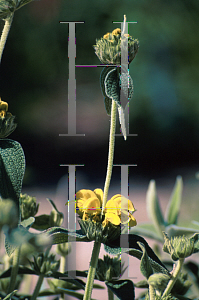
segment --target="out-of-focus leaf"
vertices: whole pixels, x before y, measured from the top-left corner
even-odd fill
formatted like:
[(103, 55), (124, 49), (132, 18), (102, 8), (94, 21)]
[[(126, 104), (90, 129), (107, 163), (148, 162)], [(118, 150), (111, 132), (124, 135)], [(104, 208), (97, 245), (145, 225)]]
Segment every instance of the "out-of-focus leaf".
[(115, 280), (117, 281), (113, 281), (105, 282), (105, 283), (110, 290), (121, 300), (127, 300), (131, 299), (133, 300), (135, 299), (134, 286), (133, 282), (129, 280)]
[(155, 182), (154, 180), (151, 180), (149, 184), (149, 185), (146, 197), (146, 202), (148, 215), (150, 219), (153, 223), (156, 229), (157, 233), (161, 238), (162, 236), (162, 231), (166, 230), (165, 229), (165, 224), (163, 216), (160, 208), (159, 201), (157, 194)]
[(132, 234), (134, 234), (147, 237), (160, 242), (163, 242), (163, 238), (162, 238), (158, 235), (153, 224), (151, 223), (141, 223), (143, 224), (138, 224), (137, 226), (130, 228), (130, 231), (128, 231)]
[(32, 225), (34, 223), (35, 219), (34, 217), (29, 217), (29, 218), (22, 221), (21, 224), (23, 227), (29, 229)]
[(12, 296), (18, 291), (16, 290), (14, 290), (14, 291), (7, 295), (3, 300), (9, 300), (10, 299), (11, 300)]
[(182, 178), (181, 176), (178, 176), (176, 180), (176, 182), (170, 199), (166, 210), (165, 219), (167, 223), (167, 225), (176, 224), (177, 224), (178, 217), (180, 209), (181, 202), (182, 196), (183, 183)]
[(169, 237), (175, 236), (186, 235), (190, 234), (199, 233), (199, 230), (193, 229), (195, 228), (190, 228), (182, 227), (175, 225), (171, 225), (165, 228), (165, 232), (167, 233)]

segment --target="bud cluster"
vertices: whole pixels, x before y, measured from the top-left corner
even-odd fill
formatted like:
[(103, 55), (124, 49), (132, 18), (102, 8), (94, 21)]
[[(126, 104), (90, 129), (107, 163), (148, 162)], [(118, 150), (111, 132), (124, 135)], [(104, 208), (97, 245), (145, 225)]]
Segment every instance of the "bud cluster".
[[(103, 64), (113, 64), (120, 65), (121, 63), (121, 29), (118, 28), (114, 30), (113, 29), (112, 33), (108, 33), (103, 36), (104, 37), (96, 41), (96, 45), (94, 45), (95, 53)], [(128, 40), (128, 48), (129, 64), (133, 60), (138, 51), (139, 45), (139, 40), (135, 39), (128, 35), (124, 35)]]

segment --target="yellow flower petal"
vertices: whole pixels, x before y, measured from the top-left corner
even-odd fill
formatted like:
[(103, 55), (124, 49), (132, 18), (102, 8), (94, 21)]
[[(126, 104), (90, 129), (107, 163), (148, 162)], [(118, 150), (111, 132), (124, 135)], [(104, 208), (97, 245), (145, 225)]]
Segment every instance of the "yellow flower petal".
[(87, 189), (83, 189), (79, 191), (76, 193), (76, 200), (81, 199), (86, 199), (84, 200), (91, 198), (96, 197), (95, 193), (92, 191)]
[(112, 213), (106, 213), (105, 216), (105, 220), (106, 220), (110, 222), (115, 225), (120, 225), (121, 221), (120, 219), (116, 214)]
[(103, 193), (102, 189), (97, 188), (97, 189), (94, 190), (94, 192), (97, 196), (100, 201), (102, 207), (103, 197)]

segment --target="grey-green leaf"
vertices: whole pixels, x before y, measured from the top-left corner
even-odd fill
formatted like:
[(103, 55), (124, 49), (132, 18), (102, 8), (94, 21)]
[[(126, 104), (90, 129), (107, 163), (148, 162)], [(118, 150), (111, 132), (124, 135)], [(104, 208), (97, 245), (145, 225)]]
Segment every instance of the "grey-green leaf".
[(154, 225), (159, 236), (162, 237), (162, 231), (166, 230), (165, 229), (165, 224), (163, 216), (160, 208), (159, 201), (157, 194), (155, 182), (154, 180), (151, 180), (149, 185), (146, 197), (147, 210), (149, 218), (150, 218)]
[(165, 216), (165, 219), (168, 225), (175, 224), (177, 224), (178, 217), (180, 209), (181, 202), (182, 196), (183, 182), (181, 176), (178, 176), (176, 180), (176, 182), (170, 199), (168, 204)]
[(140, 264), (140, 270), (143, 276), (144, 276), (148, 279), (153, 273), (153, 268), (152, 270), (151, 264), (146, 251), (145, 248), (144, 244), (143, 244), (139, 242), (138, 241), (138, 245), (139, 245), (143, 252), (143, 253)]
[(117, 68), (110, 69), (106, 76), (104, 81), (105, 89), (105, 93), (107, 97), (116, 102), (118, 106), (121, 106), (120, 101), (120, 92), (119, 79), (118, 75)]
[(1, 139), (0, 142), (0, 193), (2, 198), (5, 199), (9, 198), (13, 200), (16, 204), (19, 209), (19, 199), (21, 191), (23, 178), (25, 171), (25, 158), (23, 150), (20, 144), (14, 140), (6, 139)]
[(100, 75), (100, 84), (101, 88), (104, 98), (104, 102), (106, 111), (108, 115), (111, 115), (111, 109), (112, 103), (112, 99), (108, 98), (105, 91), (105, 80), (106, 76), (109, 72), (111, 70), (116, 68), (112, 67), (104, 67)]

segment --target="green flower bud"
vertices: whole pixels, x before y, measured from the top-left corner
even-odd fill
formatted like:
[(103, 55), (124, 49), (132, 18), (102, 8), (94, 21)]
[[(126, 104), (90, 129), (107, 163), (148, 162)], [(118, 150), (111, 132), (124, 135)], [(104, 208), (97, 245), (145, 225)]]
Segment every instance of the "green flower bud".
[(26, 194), (21, 194), (20, 197), (20, 207), (22, 220), (27, 219), (30, 217), (34, 217), (37, 213), (38, 212), (39, 204), (36, 204), (36, 198), (34, 197), (32, 197)]
[(179, 259), (188, 257), (189, 256), (194, 253), (194, 243), (193, 239), (183, 236), (171, 237), (170, 240), (166, 234), (167, 233), (163, 233), (165, 241), (164, 245), (163, 246), (163, 251), (170, 254), (172, 259), (175, 261)]
[(92, 217), (88, 218), (90, 219), (84, 220), (79, 220), (79, 223), (81, 228), (83, 232), (87, 237), (90, 241), (95, 241), (105, 243), (108, 241), (111, 241), (115, 239), (120, 235), (121, 231), (120, 225), (118, 226), (115, 225), (109, 222), (109, 224), (105, 224), (105, 226), (103, 226), (101, 222), (96, 222), (92, 221)]
[(17, 208), (15, 204), (12, 200), (9, 199), (5, 200), (1, 200), (1, 197), (0, 200), (0, 229), (1, 229), (3, 225), (7, 225), (12, 228), (13, 228), (17, 227), (18, 223), (18, 213)]
[(45, 254), (41, 253), (37, 256), (38, 257), (34, 256), (34, 262), (30, 262), (30, 264), (33, 270), (38, 274), (46, 274), (50, 272), (54, 272), (58, 270), (59, 269), (60, 261), (58, 261), (55, 259), (55, 255), (53, 254), (48, 255), (47, 253)]
[(65, 242), (67, 243), (57, 244), (56, 251), (58, 254), (65, 257), (66, 256), (71, 252), (71, 243)]
[(168, 274), (158, 273), (154, 273), (156, 274), (152, 274), (148, 279), (148, 284), (152, 286), (156, 289), (160, 291), (164, 291), (167, 285), (169, 280), (170, 280), (171, 276), (167, 275)]
[[(163, 297), (161, 296), (155, 295), (155, 300), (179, 300), (179, 299), (175, 297), (170, 294), (168, 295)], [(147, 294), (144, 300), (150, 300), (149, 295)]]
[(63, 214), (59, 212), (54, 209), (53, 209), (50, 214), (49, 221), (50, 228), (51, 227), (55, 226), (57, 227), (61, 226), (63, 222)]
[[(94, 45), (95, 53), (103, 64), (113, 64), (120, 65), (121, 63), (121, 30), (118, 28), (114, 30), (113, 29), (112, 33), (108, 33), (98, 40), (96, 40), (96, 45)], [(139, 45), (139, 40), (135, 39), (128, 35), (128, 45), (129, 63), (133, 60), (138, 51)]]
[(112, 258), (107, 255), (105, 257), (104, 255), (104, 260), (100, 259), (98, 259), (98, 264), (96, 270), (96, 276), (98, 280), (103, 281), (110, 281), (113, 279), (119, 278), (123, 274), (125, 270), (121, 270), (122, 267), (123, 269), (123, 264), (121, 267), (121, 263), (120, 258)]

